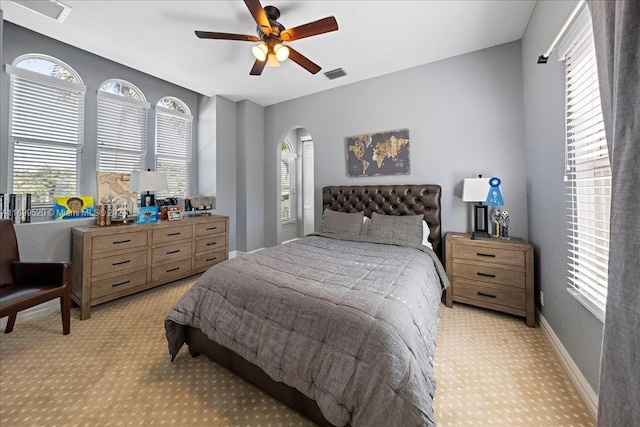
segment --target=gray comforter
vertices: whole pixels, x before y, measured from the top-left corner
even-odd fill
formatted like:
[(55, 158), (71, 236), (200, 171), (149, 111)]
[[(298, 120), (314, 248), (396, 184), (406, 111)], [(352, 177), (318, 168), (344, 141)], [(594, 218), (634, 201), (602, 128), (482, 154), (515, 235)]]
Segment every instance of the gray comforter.
[(168, 313), (164, 324), (172, 361), (185, 341), (184, 324), (201, 329), (209, 338), (230, 349), (265, 371), (273, 380), (286, 383), (315, 400), (326, 418), (335, 425), (350, 423), (354, 426), (404, 426), (435, 425), (432, 403), (435, 390), (433, 366), (441, 291), (448, 283), (442, 267), (432, 250), (422, 246), (415, 248), (371, 242), (372, 238), (360, 237), (345, 240), (329, 236), (314, 235), (289, 243), (232, 259), (215, 266), (205, 272)]

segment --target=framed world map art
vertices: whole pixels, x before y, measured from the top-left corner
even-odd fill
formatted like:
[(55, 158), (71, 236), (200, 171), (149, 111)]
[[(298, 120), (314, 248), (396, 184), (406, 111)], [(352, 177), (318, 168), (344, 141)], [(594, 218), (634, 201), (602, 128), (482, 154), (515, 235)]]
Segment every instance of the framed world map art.
[(346, 137), (347, 175), (351, 177), (357, 177), (406, 174), (410, 174), (409, 149), (409, 129), (403, 129)]

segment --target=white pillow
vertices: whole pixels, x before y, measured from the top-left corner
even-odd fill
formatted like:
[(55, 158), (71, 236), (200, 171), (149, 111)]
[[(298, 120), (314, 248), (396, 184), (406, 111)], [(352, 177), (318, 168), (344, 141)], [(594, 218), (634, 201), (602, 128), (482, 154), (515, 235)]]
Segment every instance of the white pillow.
[(427, 222), (423, 220), (423, 230), (422, 244), (423, 246), (427, 246), (428, 248), (433, 249), (433, 247), (430, 241), (429, 242), (430, 229)]
[(367, 232), (371, 221), (369, 217), (365, 216), (363, 218), (363, 222), (361, 231), (360, 235), (367, 235)]

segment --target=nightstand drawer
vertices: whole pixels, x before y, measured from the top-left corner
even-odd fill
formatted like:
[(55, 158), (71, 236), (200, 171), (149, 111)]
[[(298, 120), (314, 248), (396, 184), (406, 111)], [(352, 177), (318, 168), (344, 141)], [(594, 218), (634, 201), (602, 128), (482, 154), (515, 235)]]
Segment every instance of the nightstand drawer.
[(453, 260), (453, 274), (454, 278), (461, 278), (473, 281), (485, 282), (518, 288), (525, 288), (525, 272), (517, 267), (508, 267), (492, 265), (487, 263), (468, 263)]
[(486, 284), (480, 285), (460, 279), (454, 279), (453, 293), (454, 297), (457, 297), (462, 300), (466, 299), (504, 306), (520, 310), (524, 310), (526, 301), (525, 294), (520, 291), (509, 291), (497, 285)]
[(489, 262), (493, 263), (520, 266), (525, 267), (525, 261), (524, 252), (503, 249), (499, 249), (487, 246), (483, 247), (470, 245), (454, 245), (453, 258), (460, 258), (478, 261)]

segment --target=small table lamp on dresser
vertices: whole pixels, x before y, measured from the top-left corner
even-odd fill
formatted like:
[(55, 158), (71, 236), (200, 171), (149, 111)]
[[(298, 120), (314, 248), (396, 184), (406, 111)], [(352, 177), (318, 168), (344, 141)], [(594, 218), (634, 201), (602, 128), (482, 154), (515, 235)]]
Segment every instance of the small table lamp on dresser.
[(488, 206), (484, 203), (487, 199), (490, 189), (489, 178), (483, 178), (481, 174), (478, 178), (468, 178), (464, 179), (463, 188), (463, 194), (462, 198), (464, 202), (476, 202), (474, 205), (474, 229), (472, 235), (472, 239), (476, 239), (479, 237), (490, 237), (488, 225)]

